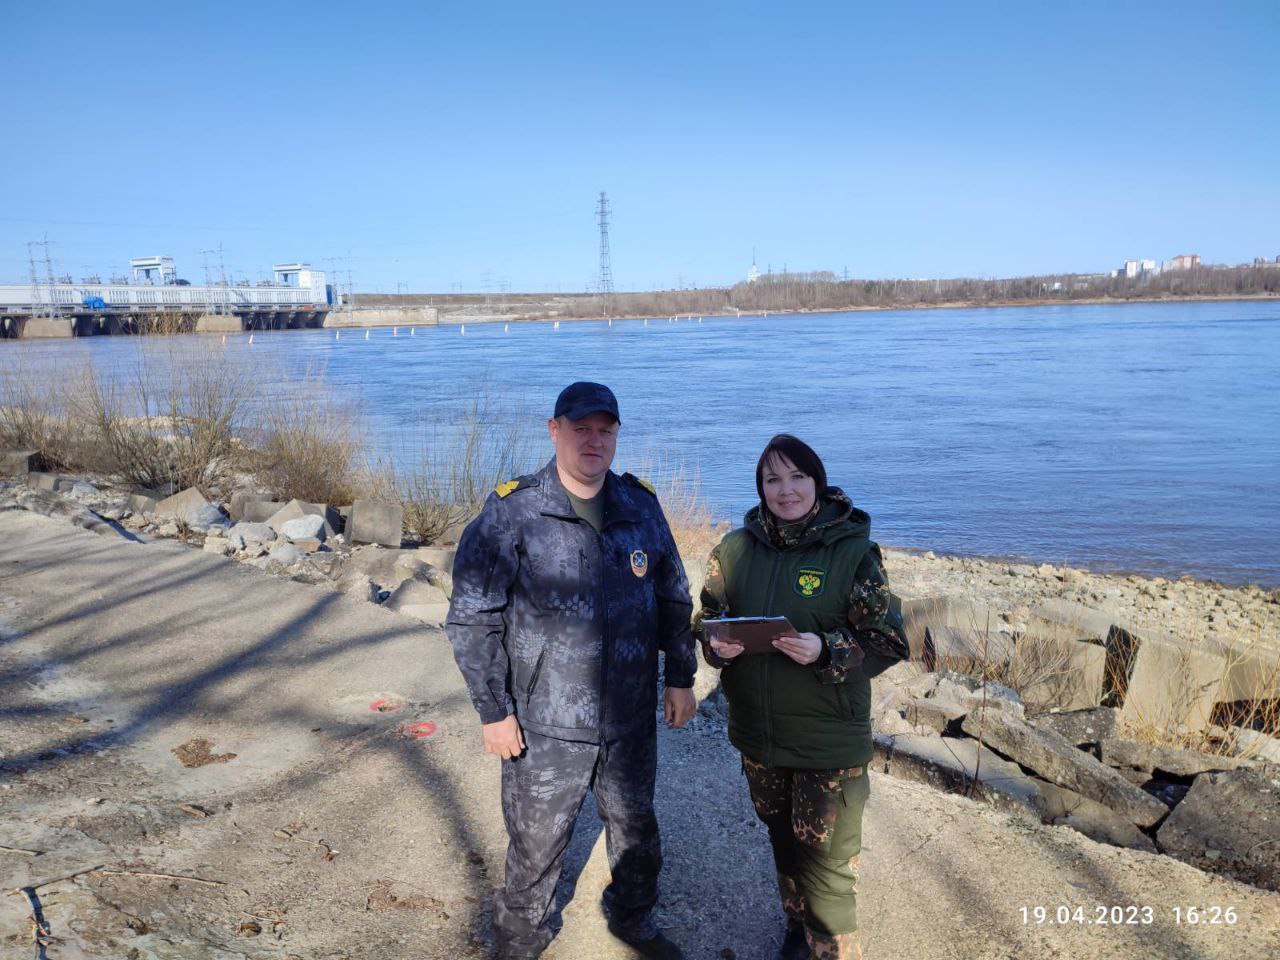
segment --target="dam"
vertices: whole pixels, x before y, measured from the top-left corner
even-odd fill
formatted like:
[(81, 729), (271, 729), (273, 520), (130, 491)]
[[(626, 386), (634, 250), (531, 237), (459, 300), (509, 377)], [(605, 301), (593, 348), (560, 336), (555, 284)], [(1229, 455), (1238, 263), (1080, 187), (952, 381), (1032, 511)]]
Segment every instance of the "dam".
[(171, 333), (226, 333), (253, 330), (319, 327), (339, 299), (323, 271), (315, 270), (306, 262), (274, 264), (272, 280), (236, 284), (225, 282), (194, 285), (178, 277), (172, 256), (132, 258), (129, 276), (114, 277), (104, 284), (99, 277), (88, 277), (76, 284), (70, 277), (35, 279), (22, 283), (0, 284), (0, 338), (58, 338), (116, 334)]

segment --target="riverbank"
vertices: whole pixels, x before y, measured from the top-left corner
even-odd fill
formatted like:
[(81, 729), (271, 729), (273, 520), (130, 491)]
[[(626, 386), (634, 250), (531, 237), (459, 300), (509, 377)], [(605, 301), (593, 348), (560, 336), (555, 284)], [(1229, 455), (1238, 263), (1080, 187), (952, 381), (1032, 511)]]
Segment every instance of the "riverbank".
[[(0, 693), (7, 708), (0, 718), (0, 811), (7, 826), (0, 855), (0, 886), (32, 890), (60, 957), (272, 958), (484, 957), (491, 947), (490, 914), (506, 845), (497, 803), (499, 765), (480, 754), (475, 718), (440, 630), (352, 595), (253, 568), (170, 539), (138, 544), (23, 511), (0, 511)], [(1280, 895), (1198, 869), (1167, 856), (1097, 843), (1078, 833), (877, 772), (865, 819), (858, 902), (867, 958), (1005, 960), (1010, 956), (1106, 956), (1116, 960), (1232, 960), (1280, 951)], [(767, 960), (782, 933), (767, 844), (741, 785), (738, 758), (715, 717), (699, 715), (685, 731), (661, 730), (657, 801), (667, 854), (658, 919), (691, 956)], [(607, 878), (603, 836), (587, 803), (570, 851), (563, 930), (547, 960), (618, 960), (631, 955), (605, 932), (597, 901)], [(0, 897), (0, 939), (8, 954), (31, 948), (28, 899)], [(1135, 909), (1135, 923), (1094, 924), (1098, 906)], [(1035, 907), (1087, 915), (1084, 923), (1037, 923)], [(1232, 911), (1228, 922), (1187, 923), (1192, 906)]]

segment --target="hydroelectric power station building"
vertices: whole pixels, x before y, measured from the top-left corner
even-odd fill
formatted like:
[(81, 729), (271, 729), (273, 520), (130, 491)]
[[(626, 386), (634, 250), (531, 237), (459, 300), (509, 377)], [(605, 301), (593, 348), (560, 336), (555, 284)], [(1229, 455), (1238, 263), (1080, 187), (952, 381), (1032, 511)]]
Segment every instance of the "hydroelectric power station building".
[(319, 327), (338, 299), (324, 272), (312, 269), (308, 263), (275, 264), (274, 280), (248, 284), (217, 283), (198, 286), (179, 278), (172, 257), (162, 256), (131, 259), (131, 276), (104, 283), (94, 276), (75, 284), (69, 278), (0, 285), (0, 337), (65, 337), (132, 333), (237, 332), (244, 330)]

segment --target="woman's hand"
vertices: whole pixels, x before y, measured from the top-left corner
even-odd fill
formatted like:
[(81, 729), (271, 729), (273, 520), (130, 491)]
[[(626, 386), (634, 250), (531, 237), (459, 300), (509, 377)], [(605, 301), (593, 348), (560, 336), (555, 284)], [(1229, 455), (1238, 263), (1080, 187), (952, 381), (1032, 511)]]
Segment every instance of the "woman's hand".
[(823, 644), (821, 637), (814, 633), (808, 632), (795, 635), (784, 635), (776, 637), (773, 642), (773, 646), (780, 652), (785, 654), (798, 664), (807, 665), (816, 662), (822, 654)]
[(744, 648), (741, 644), (724, 642), (716, 639), (710, 639), (709, 644), (713, 652), (723, 660), (730, 660), (738, 656), (743, 653)]

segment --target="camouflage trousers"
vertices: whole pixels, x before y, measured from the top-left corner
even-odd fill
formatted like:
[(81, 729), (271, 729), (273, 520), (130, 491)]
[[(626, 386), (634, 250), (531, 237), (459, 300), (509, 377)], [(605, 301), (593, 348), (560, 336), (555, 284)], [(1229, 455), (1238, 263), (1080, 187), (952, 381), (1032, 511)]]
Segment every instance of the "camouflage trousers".
[(643, 725), (632, 737), (604, 744), (563, 741), (523, 731), (527, 750), (517, 759), (502, 762), (502, 807), (509, 839), (504, 888), (495, 906), (495, 930), (499, 943), (512, 953), (538, 954), (555, 936), (550, 923), (557, 884), (562, 871), (564, 855), (588, 789), (593, 791), (604, 828), (612, 882), (604, 894), (611, 916), (627, 932), (643, 939), (658, 932), (651, 914), (658, 897), (657, 882), (662, 862), (653, 798), (656, 770), (656, 727)]
[(856, 960), (862, 956), (857, 927), (856, 902), (857, 867), (861, 846), (862, 815), (871, 787), (864, 767), (833, 770), (813, 770), (765, 766), (743, 756), (743, 766), (756, 812), (769, 831), (783, 908), (789, 919), (803, 924), (814, 960)]

